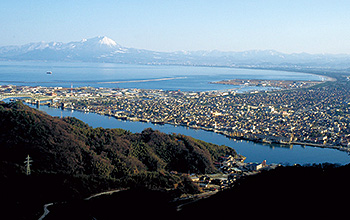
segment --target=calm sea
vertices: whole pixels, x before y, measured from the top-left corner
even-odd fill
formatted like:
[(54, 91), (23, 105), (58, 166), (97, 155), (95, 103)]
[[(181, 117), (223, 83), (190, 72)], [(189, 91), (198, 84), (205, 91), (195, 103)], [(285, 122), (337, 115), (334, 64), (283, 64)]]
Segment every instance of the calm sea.
[[(0, 61), (0, 84), (24, 85), (37, 86), (56, 86), (69, 87), (72, 85), (75, 87), (85, 86), (119, 88), (130, 88), (153, 89), (193, 91), (223, 90), (230, 89), (234, 89), (240, 92), (250, 89), (258, 90), (262, 88), (255, 87), (243, 88), (239, 86), (234, 86), (214, 84), (208, 82), (218, 81), (228, 79), (270, 79), (303, 80), (323, 80), (318, 76), (310, 74), (290, 72), (266, 70), (259, 70), (211, 67), (175, 66), (134, 65), (103, 63), (76, 63), (54, 62), (40, 62), (28, 61), (16, 62)], [(50, 70), (53, 74), (45, 74)]]
[[(0, 61), (0, 84), (39, 86), (52, 86), (73, 87), (86, 86), (118, 88), (133, 88), (196, 91), (219, 90), (234, 89), (242, 92), (248, 89), (235, 86), (227, 86), (215, 84), (209, 84), (209, 82), (227, 79), (276, 79), (299, 80), (322, 80), (322, 78), (311, 74), (277, 71), (228, 68), (205, 67), (171, 66), (154, 66), (99, 63), (75, 63), (53, 62), (10, 62)], [(139, 132), (148, 127), (167, 133), (181, 133), (205, 141), (234, 148), (239, 153), (247, 157), (247, 162), (260, 162), (266, 159), (270, 163), (287, 163), (291, 164), (320, 163), (326, 162), (344, 164), (350, 163), (350, 158), (348, 153), (336, 150), (311, 147), (294, 146), (290, 148), (278, 146), (263, 145), (245, 141), (239, 141), (231, 140), (222, 135), (211, 132), (190, 129), (183, 127), (176, 127), (169, 125), (155, 125), (147, 123), (122, 121), (95, 114), (70, 111), (49, 108), (41, 105), (40, 109), (53, 116), (73, 116), (85, 122), (94, 127), (115, 128), (121, 128), (135, 132)], [(45, 74), (50, 70), (53, 74)]]

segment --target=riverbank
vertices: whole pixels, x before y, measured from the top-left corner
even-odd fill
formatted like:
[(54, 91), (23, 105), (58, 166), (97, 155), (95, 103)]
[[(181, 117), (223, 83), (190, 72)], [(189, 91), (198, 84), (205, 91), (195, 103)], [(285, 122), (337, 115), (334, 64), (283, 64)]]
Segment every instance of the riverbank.
[[(233, 139), (239, 140), (250, 141), (260, 144), (265, 144), (273, 146), (279, 145), (283, 147), (286, 147), (294, 145), (298, 145), (316, 147), (334, 149), (350, 153), (350, 148), (346, 147), (338, 146), (334, 146), (322, 144), (313, 143), (305, 142), (299, 142), (295, 141), (289, 142), (285, 142), (281, 140), (279, 141), (270, 141), (266, 139), (269, 137), (261, 137), (257, 138), (244, 136), (236, 136), (231, 133), (227, 131), (223, 131), (211, 128), (202, 127), (196, 126), (192, 126), (180, 125), (172, 123), (166, 123), (152, 122), (150, 123), (159, 124), (168, 124), (174, 126), (183, 126), (191, 129), (195, 129), (198, 130), (198, 129), (206, 131), (213, 132), (220, 134), (228, 138)], [(284, 138), (279, 137), (275, 137), (275, 139), (282, 139)], [(111, 115), (107, 115), (105, 116), (109, 116)]]
[(283, 164), (302, 164), (325, 163), (323, 162), (345, 164), (350, 163), (350, 158), (346, 152), (328, 148), (322, 148), (297, 145), (264, 144), (243, 140), (241, 139), (229, 138), (224, 135), (212, 131), (208, 131), (201, 129), (192, 129), (186, 126), (165, 124), (155, 124), (137, 121), (119, 120), (115, 118), (99, 114), (79, 111), (63, 110), (56, 108), (51, 108), (47, 106), (40, 106), (40, 110), (57, 117), (74, 117), (86, 123), (90, 126), (94, 128), (102, 127), (111, 129), (116, 128), (120, 128), (135, 133), (140, 133), (147, 128), (151, 128), (169, 134), (181, 134), (193, 137), (203, 141), (220, 145), (225, 145), (235, 149), (238, 153), (247, 157), (246, 162), (260, 162), (267, 159), (268, 163)]
[[(267, 137), (263, 138), (259, 137), (259, 138), (248, 137), (243, 135), (244, 136), (236, 136), (231, 133), (227, 131), (223, 131), (211, 128), (201, 127), (197, 126), (193, 126), (181, 125), (172, 123), (164, 122), (151, 122), (149, 123), (158, 124), (168, 124), (174, 126), (181, 126), (186, 127), (192, 129), (198, 130), (198, 129), (206, 131), (213, 132), (220, 134), (228, 138), (233, 139), (248, 141), (251, 141), (260, 144), (267, 144), (272, 146), (279, 145), (283, 147), (286, 147), (294, 145), (298, 145), (316, 147), (334, 149), (350, 153), (350, 148), (341, 146), (336, 146), (321, 144), (305, 142), (300, 142), (294, 141), (290, 142), (278, 141), (272, 141), (266, 140)], [(115, 116), (109, 115), (108, 114), (104, 116), (114, 117)], [(116, 117), (116, 119), (120, 119), (121, 118)], [(123, 120), (127, 120), (129, 119), (121, 119)], [(134, 121), (136, 120), (128, 120), (130, 121)], [(279, 139), (279, 136), (275, 138)], [(281, 140), (284, 137), (280, 137)]]
[[(227, 138), (235, 140), (240, 140), (253, 142), (258, 144), (267, 145), (274, 147), (276, 146), (285, 147), (291, 147), (294, 145), (308, 146), (313, 147), (333, 149), (341, 151), (350, 153), (350, 148), (341, 146), (336, 146), (306, 142), (294, 141), (291, 142), (283, 141), (286, 138), (280, 137), (274, 137), (274, 140), (269, 140), (269, 137), (265, 136), (254, 137), (254, 135), (245, 135), (241, 133), (241, 135), (233, 135), (233, 133), (228, 131), (205, 127), (197, 126), (190, 126), (186, 124), (179, 124), (170, 122), (156, 121), (152, 121), (144, 119), (133, 118), (125, 117), (119, 117), (112, 114), (107, 114), (103, 112), (90, 112), (88, 113), (94, 113), (103, 116), (115, 118), (117, 120), (127, 121), (134, 122), (138, 122), (149, 123), (157, 125), (163, 125), (167, 124), (175, 127), (179, 126), (195, 130), (200, 130), (217, 133)], [(65, 110), (72, 111), (76, 111), (86, 113), (86, 111), (79, 110), (71, 108), (65, 108)], [(59, 109), (58, 107), (54, 109)]]

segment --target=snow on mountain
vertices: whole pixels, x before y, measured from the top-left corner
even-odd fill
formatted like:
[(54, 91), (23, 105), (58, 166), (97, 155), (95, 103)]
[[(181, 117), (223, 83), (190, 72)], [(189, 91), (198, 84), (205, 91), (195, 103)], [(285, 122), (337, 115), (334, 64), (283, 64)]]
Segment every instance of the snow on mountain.
[(102, 45), (106, 45), (111, 47), (116, 46), (117, 46), (117, 43), (111, 39), (105, 36), (100, 40), (99, 39), (99, 43)]
[(111, 53), (116, 53), (119, 51), (125, 52), (126, 49), (119, 45), (113, 40), (105, 36), (99, 36), (97, 37), (88, 39), (84, 39), (80, 41), (66, 43), (58, 42), (45, 42), (31, 43), (20, 46), (10, 46), (0, 47), (0, 57), (4, 59), (6, 58), (11, 59), (19, 60), (40, 59), (45, 58), (45, 60), (62, 59), (60, 60), (75, 59), (84, 61), (86, 59), (91, 60), (103, 56), (107, 56)]
[(78, 42), (73, 42), (71, 43), (81, 46), (79, 47), (92, 48), (121, 48), (121, 46), (119, 45), (113, 40), (105, 36), (98, 36), (98, 37), (87, 39), (83, 39), (82, 41)]
[(188, 51), (166, 52), (159, 52), (147, 50), (124, 47), (118, 44), (113, 40), (105, 36), (96, 37), (67, 43), (57, 42), (45, 42), (31, 43), (20, 46), (8, 46), (0, 47), (0, 59), (5, 60), (39, 60), (72, 61), (103, 62), (150, 64), (209, 65), (221, 65), (226, 66), (243, 65), (269, 66), (284, 65), (312, 65), (316, 66), (329, 65), (337, 66), (342, 65), (347, 67), (350, 62), (350, 55), (344, 54), (333, 55), (327, 54), (313, 54), (301, 53), (287, 54), (272, 50), (253, 50), (237, 52), (212, 50), (210, 51)]

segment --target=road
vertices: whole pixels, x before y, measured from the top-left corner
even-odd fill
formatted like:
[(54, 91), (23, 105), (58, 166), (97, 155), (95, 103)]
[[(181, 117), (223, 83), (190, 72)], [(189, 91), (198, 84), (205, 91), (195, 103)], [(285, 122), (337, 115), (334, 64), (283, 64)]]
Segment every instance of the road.
[(85, 200), (89, 200), (96, 197), (103, 195), (110, 195), (114, 193), (126, 190), (127, 189), (117, 189), (119, 190), (114, 190), (103, 192), (96, 194), (93, 195), (87, 198), (85, 198)]
[[(127, 189), (118, 189), (116, 190), (112, 190), (95, 194), (89, 197), (85, 198), (85, 200), (89, 200), (96, 197), (104, 195), (110, 195), (114, 193), (126, 190)], [(43, 215), (37, 220), (42, 220), (48, 215), (50, 211), (49, 212), (48, 207), (54, 205), (54, 203), (48, 203), (43, 206), (44, 211)]]
[(47, 203), (49, 204), (45, 204), (44, 207), (44, 214), (37, 220), (42, 220), (48, 215), (50, 211), (48, 209), (49, 206), (53, 205), (53, 203)]
[(183, 200), (185, 201), (181, 204), (177, 206), (177, 211), (179, 211), (183, 208), (182, 207), (197, 201), (201, 199), (207, 198), (217, 193), (219, 191), (218, 190), (212, 191), (202, 193), (197, 195), (192, 196)]

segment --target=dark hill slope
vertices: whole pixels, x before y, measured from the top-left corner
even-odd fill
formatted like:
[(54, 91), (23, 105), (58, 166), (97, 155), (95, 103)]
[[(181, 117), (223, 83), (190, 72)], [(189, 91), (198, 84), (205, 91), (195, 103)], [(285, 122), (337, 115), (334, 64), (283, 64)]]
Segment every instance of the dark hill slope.
[(207, 143), (186, 136), (174, 134), (168, 135), (148, 128), (141, 133), (134, 134), (121, 129), (108, 129), (98, 128), (94, 129), (74, 118), (55, 118), (19, 103), (0, 104), (0, 160), (21, 164), (28, 154), (34, 159), (33, 170), (56, 172), (57, 171), (75, 174), (92, 174), (109, 177), (116, 177), (141, 171), (156, 171), (163, 170), (185, 172), (206, 173), (216, 171), (213, 162), (219, 156), (227, 154), (236, 155), (235, 151), (230, 148)]
[[(239, 180), (233, 188), (224, 190), (208, 198), (185, 203), (180, 208), (179, 212), (175, 204), (170, 202), (167, 194), (148, 190), (130, 190), (85, 201), (80, 201), (55, 207), (47, 218), (49, 219), (91, 219), (91, 215), (98, 219), (116, 219), (116, 214), (133, 218), (172, 219), (267, 219), (284, 219), (289, 216), (295, 219), (323, 219), (329, 217), (333, 219), (341, 218), (348, 215), (348, 200), (350, 193), (347, 187), (350, 183), (349, 177), (350, 165), (340, 167), (332, 164), (321, 164), (308, 166), (279, 167), (275, 170), (265, 171), (255, 175), (245, 177)], [(140, 207), (136, 213), (134, 207)]]
[(0, 160), (22, 165), (25, 157), (29, 154), (34, 159), (33, 170), (52, 171), (56, 171), (74, 173), (82, 173), (84, 170), (84, 156), (88, 157), (93, 153), (84, 144), (82, 137), (71, 132), (74, 128), (60, 119), (51, 117), (46, 114), (28, 107), (20, 103), (12, 103), (8, 104), (2, 103), (0, 107)]
[(256, 175), (246, 177), (242, 179), (232, 188), (219, 193), (207, 199), (184, 206), (180, 213), (180, 216), (190, 216), (198, 218), (213, 215), (219, 217), (243, 217), (247, 219), (254, 219), (255, 217), (276, 218), (280, 219), (287, 217), (296, 218), (318, 219), (319, 217), (335, 219), (348, 214), (348, 209), (350, 192), (348, 188), (350, 184), (350, 164), (341, 167), (331, 164), (317, 164), (310, 166), (304, 166), (280, 167), (274, 170), (266, 171)]
[[(42, 205), (49, 202), (64, 201), (86, 197), (94, 193), (123, 187), (134, 188), (145, 187), (155, 190), (166, 189), (175, 196), (184, 193), (198, 193), (198, 188), (191, 183), (186, 175), (180, 174), (186, 172), (206, 173), (215, 171), (213, 163), (218, 157), (227, 154), (236, 155), (235, 151), (228, 147), (203, 142), (186, 136), (175, 134), (168, 135), (148, 128), (141, 133), (134, 134), (128, 131), (120, 129), (113, 129), (93, 128), (74, 118), (68, 118), (60, 119), (31, 108), (19, 102), (13, 103), (6, 103), (0, 102), (0, 202), (4, 205), (2, 211), (2, 217), (10, 217), (7, 219), (29, 219), (36, 218), (42, 214)], [(27, 176), (24, 161), (28, 154), (32, 158), (31, 175)], [(171, 174), (170, 171), (178, 171), (179, 174)]]

